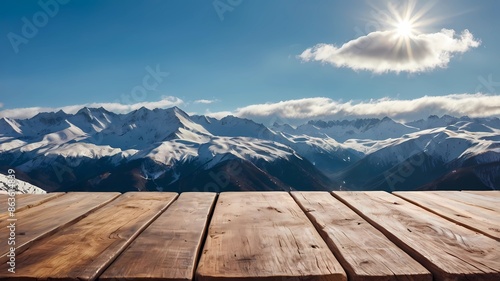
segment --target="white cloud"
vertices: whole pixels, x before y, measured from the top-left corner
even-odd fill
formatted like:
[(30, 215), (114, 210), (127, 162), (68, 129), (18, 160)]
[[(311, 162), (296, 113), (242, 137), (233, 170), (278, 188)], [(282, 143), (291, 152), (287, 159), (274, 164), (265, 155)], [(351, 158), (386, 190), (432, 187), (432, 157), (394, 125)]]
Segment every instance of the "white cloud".
[(275, 121), (292, 124), (303, 123), (313, 119), (331, 120), (363, 118), (382, 118), (386, 116), (403, 121), (410, 121), (428, 117), (430, 115), (444, 115), (478, 117), (500, 116), (500, 96), (479, 94), (457, 94), (442, 96), (425, 96), (417, 99), (407, 100), (385, 98), (360, 102), (350, 101), (343, 102), (321, 97), (283, 101), (274, 103), (257, 104), (239, 108), (232, 112), (207, 113), (207, 115), (219, 118), (230, 114), (268, 124)]
[(106, 110), (117, 113), (125, 113), (144, 107), (149, 109), (160, 108), (165, 108), (182, 105), (183, 101), (177, 97), (169, 96), (162, 96), (161, 100), (150, 102), (142, 102), (133, 104), (109, 103), (92, 103), (76, 105), (72, 105), (54, 108), (50, 107), (34, 107), (24, 108), (8, 109), (0, 111), (0, 118), (5, 117), (20, 119), (28, 118), (32, 117), (41, 112), (55, 112), (61, 110), (67, 113), (74, 114), (84, 106), (93, 108), (104, 107)]
[(380, 73), (393, 72), (398, 73), (402, 72), (415, 73), (429, 71), (438, 68), (446, 68), (454, 54), (465, 52), (480, 45), (480, 41), (475, 39), (469, 31), (465, 30), (457, 37), (454, 30), (444, 29), (436, 33), (412, 35), (407, 40), (395, 31), (376, 31), (348, 42), (339, 47), (327, 44), (319, 44), (311, 48), (306, 49), (299, 57), (304, 61), (318, 61), (331, 64), (339, 68), (346, 67), (355, 70), (365, 70)]
[(199, 100), (195, 100), (194, 103), (205, 104), (211, 104), (219, 101), (216, 99), (211, 100), (205, 99), (201, 99)]
[[(409, 121), (428, 117), (430, 115), (443, 115), (479, 117), (490, 117), (495, 116), (500, 117), (500, 96), (496, 95), (479, 94), (457, 94), (441, 96), (427, 96), (409, 100), (385, 98), (363, 101), (349, 101), (335, 100), (324, 97), (319, 97), (282, 101), (274, 103), (256, 104), (245, 106), (232, 111), (211, 112), (207, 110), (205, 115), (220, 119), (228, 115), (232, 115), (249, 119), (266, 124), (271, 124), (276, 121), (280, 123), (299, 124), (315, 119), (330, 120), (365, 118), (382, 118), (387, 116), (396, 120)], [(117, 103), (94, 103), (78, 105), (73, 105), (55, 108), (39, 107), (0, 110), (0, 118), (7, 117), (20, 119), (29, 118), (41, 112), (55, 112), (61, 110), (67, 113), (75, 113), (84, 106), (91, 107), (103, 107), (110, 111), (117, 113), (126, 113), (138, 109), (143, 106), (150, 109), (159, 108), (166, 108), (174, 106), (180, 106), (184, 104), (180, 98), (169, 96), (155, 102), (144, 102), (128, 105)]]
[(3, 103), (0, 103), (0, 108), (1, 108), (5, 105)]
[(236, 114), (231, 111), (227, 111), (211, 112), (208, 110), (206, 110), (205, 115), (208, 116), (215, 118), (220, 120), (221, 119), (227, 116), (231, 115), (235, 115)]

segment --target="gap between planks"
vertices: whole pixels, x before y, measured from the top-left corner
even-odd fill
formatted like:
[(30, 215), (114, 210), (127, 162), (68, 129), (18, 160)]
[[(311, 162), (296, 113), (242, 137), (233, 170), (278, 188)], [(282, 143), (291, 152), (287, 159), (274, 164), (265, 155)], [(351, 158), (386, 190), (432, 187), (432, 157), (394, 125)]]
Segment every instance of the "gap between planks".
[(399, 281), (403, 280), (410, 281), (432, 281), (431, 273), (388, 239), (388, 238), (358, 215), (351, 209), (327, 192), (291, 192), (292, 196), (309, 218), (347, 272), (350, 281)]
[(500, 241), (500, 213), (487, 208), (481, 207), (484, 202), (479, 196), (475, 197), (471, 194), (462, 193), (464, 197), (463, 200), (457, 200), (453, 197), (448, 197), (446, 193), (440, 193), (404, 191), (405, 192), (394, 192), (393, 194), (409, 202), (414, 204), (453, 222), (462, 226), (483, 234), (493, 239)]
[[(15, 242), (16, 254), (18, 255), (35, 242), (43, 238), (51, 235), (57, 231), (76, 222), (93, 211), (107, 204), (119, 196), (119, 193), (88, 193), (77, 192), (73, 193), (68, 193), (49, 200), (41, 200), (36, 202), (44, 202), (15, 214), (15, 227), (16, 233)], [(0, 235), (8, 238), (10, 230), (5, 226), (11, 223), (6, 220), (0, 220)], [(0, 248), (0, 262), (7, 259), (6, 255), (9, 250), (9, 245), (3, 242)], [(41, 199), (37, 194), (37, 200)]]
[(208, 225), (208, 220), (213, 209), (216, 198), (216, 193), (184, 192), (130, 244), (125, 251), (121, 253), (99, 278), (99, 280), (133, 280), (137, 281), (158, 280), (170, 281), (177, 280), (192, 280), (201, 249), (201, 245), (205, 238)]
[(352, 209), (382, 232), (392, 241), (432, 272), (435, 280), (458, 281), (472, 280), (493, 281), (500, 281), (500, 242), (465, 228), (400, 198), (394, 195), (381, 191), (372, 191), (370, 192), (333, 192), (334, 196)]
[(223, 192), (219, 196), (212, 218), (205, 243), (196, 273), (196, 280), (201, 281), (230, 280), (263, 280), (267, 281), (296, 280), (346, 280), (345, 272), (312, 224), (293, 199), (288, 192)]
[(64, 228), (32, 245), (24, 252), (16, 256), (16, 274), (13, 275), (7, 271), (7, 264), (0, 265), (0, 280), (50, 279), (65, 280), (95, 280), (104, 270), (140, 233), (144, 229), (166, 209), (177, 196), (177, 193), (158, 193), (130, 192), (122, 195), (113, 201), (85, 217), (74, 224)]

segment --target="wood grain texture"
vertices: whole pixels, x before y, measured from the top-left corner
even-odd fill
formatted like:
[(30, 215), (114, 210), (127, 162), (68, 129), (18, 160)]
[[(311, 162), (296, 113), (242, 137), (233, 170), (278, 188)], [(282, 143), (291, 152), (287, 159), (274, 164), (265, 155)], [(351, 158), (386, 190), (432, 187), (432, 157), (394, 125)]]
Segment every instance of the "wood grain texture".
[(214, 212), (196, 274), (196, 280), (202, 281), (213, 280), (341, 280), (346, 280), (345, 272), (306, 216), (288, 193), (282, 192), (226, 192), (220, 194)]
[(316, 228), (340, 262), (346, 271), (350, 281), (399, 281), (403, 280), (412, 281), (432, 281), (432, 274), (388, 239), (382, 233), (337, 199), (327, 192), (292, 192), (292, 196), (314, 224)]
[(393, 194), (398, 196), (421, 207), (465, 227), (482, 233), (496, 240), (500, 240), (500, 213), (490, 209), (486, 209), (482, 207), (482, 202), (485, 200), (478, 200), (475, 195), (471, 196), (466, 196), (464, 199), (465, 201), (470, 198), (468, 205), (461, 200), (459, 201), (440, 193), (420, 192), (394, 192)]
[[(89, 212), (98, 208), (106, 204), (118, 196), (120, 193), (69, 193), (39, 205), (25, 210), (15, 215), (15, 221), (16, 236), (15, 238), (16, 254), (19, 254), (37, 240), (50, 235), (56, 231), (80, 219)], [(9, 237), (10, 230), (6, 227), (12, 222), (3, 217), (0, 222), (0, 237)], [(0, 243), (0, 262), (6, 259), (5, 255), (8, 251), (10, 247), (7, 243)]]
[[(46, 194), (19, 194), (15, 196), (16, 204), (16, 212), (20, 212), (24, 210), (44, 203), (48, 201), (56, 198), (65, 194), (66, 193), (50, 193)], [(0, 201), (1, 219), (4, 216), (8, 207), (8, 195), (1, 194), (0, 197)]]
[(472, 191), (464, 190), (461, 192), (464, 192), (479, 195), (489, 197), (491, 198), (492, 197), (500, 198), (500, 190), (496, 190), (480, 191)]
[(34, 244), (16, 258), (16, 274), (8, 273), (6, 263), (0, 265), (0, 280), (33, 280), (40, 279), (45, 280), (49, 279), (64, 280), (94, 280), (130, 243), (153, 220), (176, 198), (177, 193), (161, 193), (131, 192), (122, 195), (113, 201), (99, 209), (72, 225), (64, 228)]
[(430, 195), (434, 195), (443, 198), (460, 202), (465, 204), (500, 213), (500, 198), (496, 197), (491, 197), (459, 191), (425, 191)]
[(334, 195), (379, 229), (396, 244), (432, 272), (435, 280), (452, 281), (458, 280), (463, 281), (479, 280), (486, 281), (500, 281), (500, 242), (456, 224), (446, 219), (425, 210), (392, 194), (381, 192), (334, 192)]
[(146, 229), (132, 243), (112, 264), (99, 278), (99, 280), (133, 280), (137, 281), (144, 280), (193, 280), (195, 268), (208, 223), (208, 219), (214, 205), (216, 194), (212, 193), (189, 192), (182, 193), (176, 201)]

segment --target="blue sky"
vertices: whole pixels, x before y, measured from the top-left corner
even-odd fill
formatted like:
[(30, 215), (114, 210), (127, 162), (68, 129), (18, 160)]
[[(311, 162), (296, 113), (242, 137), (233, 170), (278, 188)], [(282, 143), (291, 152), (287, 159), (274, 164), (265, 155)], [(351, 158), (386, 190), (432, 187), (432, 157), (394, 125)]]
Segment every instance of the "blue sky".
[[(416, 100), (426, 96), (439, 97), (457, 94), (474, 94), (479, 91), (489, 104), (499, 102), (496, 94), (500, 83), (500, 38), (498, 34), (500, 2), (495, 0), (471, 1), (416, 1), (415, 12), (432, 5), (419, 21), (433, 20), (413, 31), (422, 34), (437, 34), (443, 28), (455, 30), (453, 37), (459, 39), (464, 30), (469, 30), (477, 47), (470, 43), (461, 52), (449, 47), (442, 52), (451, 54), (449, 61), (443, 65), (419, 70), (412, 65), (400, 70), (370, 68), (381, 58), (353, 60), (351, 50), (331, 50), (326, 61), (317, 53), (299, 57), (304, 51), (323, 42), (337, 48), (348, 42), (366, 36), (375, 38), (376, 32), (390, 29), (387, 23), (374, 18), (374, 14), (388, 11), (387, 1), (289, 1), (240, 0), (192, 1), (129, 0), (73, 1), (63, 4), (50, 0), (41, 0), (42, 3), (57, 3), (58, 10), (42, 24), (31, 38), (23, 36), (24, 16), (31, 24), (43, 10), (38, 1), (5, 0), (0, 2), (0, 23), (2, 36), (0, 40), (0, 101), (6, 117), (13, 109), (32, 108), (40, 111), (84, 104), (153, 104), (163, 99), (162, 106), (177, 105), (189, 112), (204, 113), (231, 113), (246, 116), (261, 116), (266, 113), (247, 113), (251, 105), (267, 103), (275, 105), (281, 101), (305, 100), (314, 107), (316, 102), (358, 104), (378, 100)], [(132, 94), (148, 75), (147, 67), (169, 73), (161, 81), (151, 80), (155, 87)], [(286, 115), (286, 109), (272, 108), (268, 108), (269, 114)], [(329, 116), (330, 107), (319, 114), (304, 117)], [(450, 113), (474, 115), (476, 111), (454, 111)], [(339, 66), (342, 53), (349, 62)], [(438, 106), (437, 114), (451, 112)], [(12, 36), (22, 36), (23, 43), (14, 40)], [(405, 7), (405, 1), (398, 1), (396, 7)], [(494, 107), (488, 115), (499, 115)], [(434, 112), (425, 109), (425, 114)], [(452, 96), (452, 100), (462, 99)]]

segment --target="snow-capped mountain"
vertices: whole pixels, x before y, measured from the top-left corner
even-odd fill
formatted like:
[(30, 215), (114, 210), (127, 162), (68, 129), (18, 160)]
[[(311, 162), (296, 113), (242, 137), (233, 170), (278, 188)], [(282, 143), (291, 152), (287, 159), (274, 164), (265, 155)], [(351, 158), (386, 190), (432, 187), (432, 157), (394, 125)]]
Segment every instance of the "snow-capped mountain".
[(435, 115), (431, 115), (426, 119), (422, 119), (414, 121), (407, 123), (407, 125), (417, 128), (421, 130), (441, 127), (445, 127), (451, 125), (453, 125), (461, 121), (472, 124), (500, 129), (500, 119), (496, 118), (470, 118), (465, 116), (459, 118), (446, 115), (439, 117)]
[(0, 194), (7, 194), (11, 190), (11, 186), (13, 191), (17, 194), (44, 194), (47, 192), (46, 191), (31, 184), (18, 179), (14, 180), (15, 185), (12, 185), (12, 180), (9, 180), (8, 176), (5, 175), (0, 173)]
[[(196, 116), (192, 118), (180, 109), (175, 108), (149, 110), (144, 108), (122, 115), (113, 114), (102, 108), (96, 109), (84, 108), (73, 115), (62, 112), (40, 114), (28, 120), (10, 120), (0, 132), (0, 162), (2, 166), (13, 167), (24, 172), (25, 176), (48, 190), (140, 190), (177, 188), (177, 190), (190, 190), (196, 187), (183, 184), (205, 172), (210, 177), (212, 171), (233, 162), (254, 170), (248, 178), (217, 185), (218, 189), (325, 189), (334, 184), (305, 158), (286, 145), (273, 140), (278, 134), (253, 121), (230, 117), (219, 120)], [(297, 176), (302, 180), (293, 182), (288, 180)], [(230, 179), (230, 172), (223, 176)], [(218, 178), (211, 181), (222, 181)], [(239, 173), (232, 177), (240, 177)]]
[(500, 162), (500, 122), (499, 118), (479, 119), (431, 116), (427, 119), (406, 123), (397, 122), (389, 118), (330, 121), (315, 120), (296, 127), (285, 124), (278, 124), (268, 127), (251, 120), (230, 116), (219, 119), (198, 115), (190, 116), (175, 106), (169, 109), (139, 109), (126, 114), (116, 114), (101, 108), (83, 108), (75, 114), (68, 114), (62, 111), (51, 113), (41, 113), (29, 119), (17, 120), (6, 118), (0, 119), (0, 166), (18, 170), (22, 178), (48, 191), (91, 190), (127, 191), (132, 190), (208, 190), (212, 191), (235, 190), (276, 190), (385, 189), (445, 188), (461, 180), (462, 173), (474, 185), (467, 188), (498, 188), (500, 183), (498, 173)]
[(341, 121), (310, 121), (306, 124), (293, 128), (290, 126), (280, 126), (275, 124), (273, 128), (274, 130), (288, 133), (294, 135), (305, 135), (319, 137), (321, 138), (328, 137), (335, 139), (336, 141), (343, 142), (349, 139), (364, 139), (381, 140), (389, 138), (396, 138), (409, 133), (418, 131), (417, 128), (396, 122), (388, 117), (381, 119), (360, 119), (349, 121), (345, 120)]
[[(367, 189), (402, 190), (409, 190), (424, 186), (442, 177), (446, 177), (450, 173), (456, 173), (463, 168), (479, 168), (486, 164), (500, 167), (500, 130), (485, 126), (474, 122), (458, 121), (457, 123), (443, 127), (428, 129), (405, 135), (400, 138), (365, 143), (367, 155), (360, 161), (344, 170), (337, 176), (351, 188)], [(499, 189), (498, 173), (483, 173), (478, 171), (475, 175), (476, 179), (474, 185), (468, 187), (468, 182), (457, 180), (455, 189), (469, 189), (479, 187)]]

